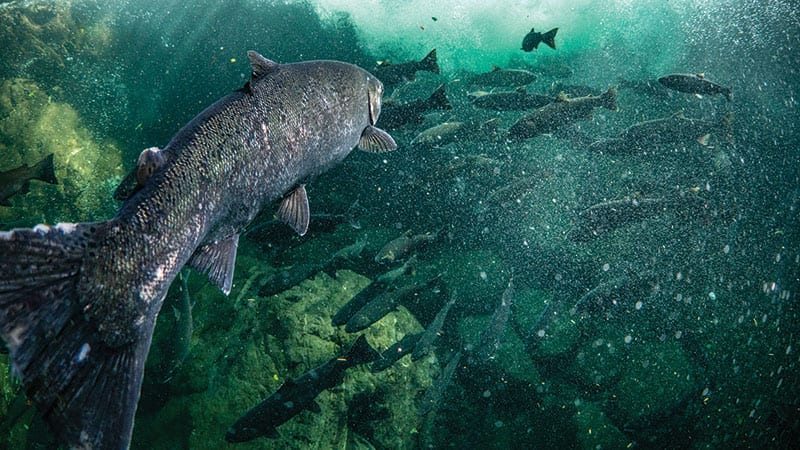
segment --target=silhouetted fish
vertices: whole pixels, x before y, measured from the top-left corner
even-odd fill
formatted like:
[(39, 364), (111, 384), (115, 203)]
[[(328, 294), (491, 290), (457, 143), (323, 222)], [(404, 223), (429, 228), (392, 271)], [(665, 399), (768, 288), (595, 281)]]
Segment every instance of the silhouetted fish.
[(54, 155), (50, 154), (44, 158), (33, 166), (29, 166), (25, 164), (11, 170), (0, 172), (0, 206), (12, 206), (8, 199), (16, 194), (26, 194), (29, 190), (29, 185), (31, 180), (39, 180), (51, 184), (59, 184), (55, 176), (53, 163)]
[(535, 49), (537, 49), (539, 44), (542, 42), (554, 49), (556, 49), (554, 39), (559, 28), (554, 28), (545, 33), (535, 32), (533, 27), (530, 32), (524, 37), (522, 44), (522, 50), (526, 52), (530, 52)]
[(385, 61), (378, 64), (371, 72), (387, 86), (393, 86), (403, 82), (415, 80), (417, 71), (428, 71), (437, 74), (441, 73), (437, 61), (436, 49), (433, 50), (421, 60), (395, 64)]
[(575, 98), (568, 98), (564, 95), (560, 95), (555, 102), (533, 111), (516, 122), (509, 130), (509, 136), (516, 138), (531, 138), (541, 134), (553, 132), (559, 128), (579, 120), (591, 118), (595, 107), (604, 107), (611, 110), (617, 110), (616, 95), (616, 88), (612, 87), (605, 93), (599, 96), (591, 96)]
[(124, 449), (129, 447), (144, 368), (156, 318), (169, 286), (184, 264), (203, 272), (226, 294), (231, 290), (238, 237), (263, 207), (283, 196), (282, 218), (301, 234), (307, 228), (309, 213), (304, 183), (338, 164), (356, 146), (374, 152), (397, 148), (391, 136), (374, 126), (380, 114), (383, 86), (373, 75), (353, 65), (332, 60), (279, 64), (250, 51), (251, 77), (243, 88), (217, 101), (184, 126), (163, 150), (164, 163), (109, 221), (56, 225), (0, 232), (0, 334), (9, 346), (11, 363), (31, 398), (62, 442), (72, 448)]
[(529, 71), (521, 69), (504, 69), (497, 67), (493, 67), (491, 71), (473, 75), (467, 79), (470, 86), (493, 87), (515, 87), (524, 86), (533, 82), (537, 79), (536, 75)]
[(473, 96), (472, 101), (473, 105), (479, 108), (500, 111), (527, 110), (542, 107), (555, 101), (555, 98), (543, 95), (529, 93), (522, 87), (514, 91), (506, 92), (496, 92)]
[(732, 92), (731, 88), (723, 86), (715, 82), (706, 79), (703, 73), (697, 74), (670, 74), (659, 78), (658, 81), (663, 85), (671, 89), (682, 92), (700, 95), (712, 95), (723, 94), (729, 102), (732, 100)]
[(284, 383), (276, 392), (243, 415), (226, 433), (225, 440), (231, 443), (245, 442), (261, 436), (278, 437), (276, 427), (286, 422), (305, 409), (320, 410), (314, 400), (322, 391), (336, 386), (341, 383), (346, 369), (375, 360), (379, 355), (367, 342), (365, 336), (361, 335), (344, 355), (332, 358), (324, 364)]
[(445, 86), (443, 83), (426, 99), (419, 99), (408, 103), (384, 102), (382, 114), (381, 113), (380, 125), (387, 129), (395, 129), (408, 124), (421, 124), (424, 119), (424, 114), (433, 110), (450, 110), (452, 107), (446, 95)]

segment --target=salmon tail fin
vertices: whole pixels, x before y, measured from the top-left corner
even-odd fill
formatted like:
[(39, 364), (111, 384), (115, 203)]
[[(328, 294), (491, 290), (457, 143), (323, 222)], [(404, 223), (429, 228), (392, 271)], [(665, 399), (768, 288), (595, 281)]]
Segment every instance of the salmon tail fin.
[(152, 326), (147, 338), (114, 348), (104, 343), (95, 326), (85, 316), (80, 304), (79, 278), (85, 250), (89, 246), (92, 236), (103, 223), (79, 223), (0, 232), (0, 334), (10, 350), (11, 367), (29, 396), (59, 439), (70, 448), (96, 448), (123, 449), (128, 447), (143, 374), (144, 362), (152, 334)]
[(36, 174), (36, 178), (44, 182), (51, 184), (58, 184), (57, 178), (56, 178), (54, 170), (54, 154), (51, 153), (41, 161), (37, 163), (35, 172)]
[(438, 74), (440, 73), (440, 69), (438, 64), (437, 59), (436, 49), (432, 49), (420, 62), (419, 70), (423, 70)]
[(445, 84), (441, 84), (431, 95), (427, 100), (428, 106), (432, 109), (445, 110), (449, 110), (453, 108), (446, 94)]
[(555, 38), (558, 28), (554, 28), (549, 31), (543, 34), (542, 37), (542, 42), (543, 42), (553, 49), (556, 49)]
[(602, 99), (602, 106), (610, 110), (614, 111), (618, 110), (617, 97), (617, 88), (618, 87), (614, 86), (610, 88), (605, 92), (601, 95)]

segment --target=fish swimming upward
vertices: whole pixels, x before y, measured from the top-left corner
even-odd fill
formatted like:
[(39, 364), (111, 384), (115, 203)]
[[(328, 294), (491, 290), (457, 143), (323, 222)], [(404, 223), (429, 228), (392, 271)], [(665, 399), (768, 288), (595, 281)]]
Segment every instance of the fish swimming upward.
[(53, 154), (50, 154), (44, 158), (33, 166), (23, 165), (11, 170), (0, 172), (0, 206), (11, 206), (9, 198), (19, 193), (22, 194), (29, 192), (29, 185), (31, 180), (39, 180), (51, 184), (58, 184), (54, 171)]
[(533, 27), (530, 32), (524, 37), (522, 45), (522, 50), (526, 52), (530, 52), (537, 48), (540, 43), (544, 43), (553, 49), (556, 49), (556, 45), (554, 39), (559, 28), (554, 28), (544, 33), (536, 32)]
[(281, 65), (251, 51), (249, 55), (252, 73), (244, 87), (215, 102), (182, 128), (153, 160), (153, 171), (140, 178), (144, 185), (123, 203), (115, 217), (103, 222), (58, 224), (0, 233), (0, 334), (9, 347), (11, 364), (27, 392), (61, 442), (72, 448), (128, 449), (147, 355), (150, 346), (154, 325), (169, 285), (185, 264), (205, 274), (226, 293), (230, 292), (239, 235), (263, 207), (282, 197), (281, 217), (302, 235), (307, 226), (309, 214), (304, 184), (343, 160), (355, 146), (373, 153), (397, 148), (393, 138), (375, 126), (381, 108), (382, 82), (357, 66), (335, 61), (312, 61)]

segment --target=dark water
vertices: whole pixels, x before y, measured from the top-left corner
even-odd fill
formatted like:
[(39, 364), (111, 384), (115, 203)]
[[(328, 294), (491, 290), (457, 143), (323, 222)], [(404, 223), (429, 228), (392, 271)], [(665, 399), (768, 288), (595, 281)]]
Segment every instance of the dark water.
[[(800, 82), (800, 20), (796, 3), (788, 1), (564, 2), (355, 2), (140, 2), (1, 2), (0, 16), (0, 172), (54, 153), (59, 186), (33, 182), (29, 193), (12, 196), (10, 207), (0, 206), (0, 228), (103, 219), (117, 210), (111, 193), (145, 147), (160, 146), (205, 106), (243, 84), (249, 75), (245, 52), (253, 49), (278, 62), (334, 58), (372, 69), (378, 60), (410, 61), (437, 49), (441, 73), (418, 72), (417, 81), (392, 88), (386, 95), (399, 102), (425, 98), (444, 82), (453, 110), (428, 112), (423, 122), (390, 131), (401, 148), (386, 155), (355, 154), (308, 187), (312, 213), (339, 216), (312, 222), (309, 234), (301, 238), (261, 216), (241, 241), (233, 291), (227, 299), (195, 273), (188, 280), (193, 318), (188, 348), (169, 347), (180, 340), (180, 292), (171, 294), (160, 316), (134, 430), (133, 448), (223, 448), (225, 431), (244, 412), (290, 379), (338, 354), (356, 338), (329, 320), (362, 286), (400, 263), (378, 264), (373, 259), (385, 243), (403, 234), (437, 233), (438, 239), (419, 249), (410, 283), (442, 278), (363, 333), (381, 351), (410, 332), (420, 332), (451, 297), (457, 297), (432, 354), (413, 363), (406, 357), (381, 374), (351, 368), (343, 384), (319, 395), (320, 413), (304, 412), (278, 429), (281, 437), (236, 444), (242, 448), (744, 448), (793, 448), (800, 437), (798, 290), (800, 286), (800, 133), (797, 101)], [(529, 69), (539, 74), (527, 91), (552, 95), (572, 84), (601, 91), (618, 84), (619, 111), (597, 109), (592, 117), (531, 140), (512, 140), (501, 134), (526, 113), (474, 109), (467, 94), (482, 89), (468, 84), (471, 73), (489, 71), (493, 65)], [(710, 126), (709, 135), (661, 144), (646, 141), (633, 152), (592, 152), (588, 145), (644, 121), (680, 113), (715, 125), (732, 116), (732, 136)], [(0, 448), (45, 448), (54, 446), (39, 419), (15, 398), (19, 389), (7, 372), (7, 355), (0, 355)], [(467, 352), (446, 387), (435, 381), (456, 351), (476, 346), (512, 276), (514, 303), (496, 355), (480, 363)], [(697, 73), (731, 88), (734, 98), (632, 89), (623, 80), (650, 81), (671, 72)], [(446, 121), (464, 121), (473, 130), (446, 146), (427, 148), (410, 144), (419, 132)], [(532, 26), (541, 31), (558, 26), (557, 47), (524, 54), (518, 47)], [(420, 418), (417, 410), (431, 384), (443, 389), (432, 410)], [(364, 243), (362, 250), (322, 268), (334, 253), (353, 243)], [(580, 222), (594, 204), (602, 226)], [(478, 127), (495, 118), (497, 133)], [(631, 212), (625, 205), (657, 204)]]

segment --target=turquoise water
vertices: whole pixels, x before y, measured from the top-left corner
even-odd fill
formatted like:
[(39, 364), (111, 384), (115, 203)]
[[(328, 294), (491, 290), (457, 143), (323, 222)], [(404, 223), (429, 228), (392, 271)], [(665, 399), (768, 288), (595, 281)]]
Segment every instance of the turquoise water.
[[(241, 239), (232, 293), (227, 298), (198, 274), (188, 276), (193, 318), (188, 355), (176, 362), (170, 345), (181, 331), (178, 292), (170, 294), (159, 318), (136, 420), (132, 448), (650, 448), (793, 448), (800, 435), (798, 291), (800, 287), (800, 135), (797, 99), (800, 82), (800, 18), (791, 1), (578, 1), (472, 2), (451, 0), (274, 2), (256, 0), (181, 2), (140, 0), (131, 2), (0, 2), (0, 173), (54, 153), (58, 186), (35, 182), (0, 208), (0, 229), (109, 218), (119, 205), (110, 195), (144, 148), (162, 145), (199, 111), (248, 80), (247, 50), (255, 50), (278, 62), (336, 58), (371, 70), (378, 61), (417, 61), (436, 47), (441, 73), (418, 72), (414, 82), (389, 88), (384, 98), (404, 102), (425, 98), (443, 83), (453, 109), (428, 111), (421, 122), (390, 130), (400, 149), (379, 155), (357, 152), (309, 185), (310, 211), (337, 217), (316, 221), (302, 239), (264, 214)], [(320, 413), (303, 412), (278, 428), (279, 437), (227, 445), (224, 434), (239, 416), (293, 378), (341, 353), (361, 333), (379, 350), (427, 326), (450, 297), (456, 298), (432, 354), (413, 362), (406, 357), (377, 375), (362, 367), (349, 369), (342, 384), (319, 395)], [(491, 89), (470, 85), (469, 78), (494, 66), (527, 69), (539, 74), (526, 91), (554, 96), (568, 84), (602, 92), (617, 84), (619, 110), (596, 109), (592, 117), (530, 139), (514, 140), (502, 134), (527, 112), (476, 109), (468, 94)], [(402, 262), (375, 263), (383, 245), (404, 234), (436, 233), (436, 239), (417, 250), (416, 269), (403, 279), (421, 284), (437, 276), (441, 279), (363, 332), (350, 333), (329, 323), (332, 316), (363, 287)], [(54, 441), (33, 409), (14, 401), (20, 389), (7, 370), (7, 355), (0, 353), (0, 448), (54, 448)], [(678, 114), (710, 123), (709, 134), (659, 145), (653, 135), (632, 152), (600, 154), (589, 146), (644, 121)], [(650, 81), (672, 72), (697, 73), (732, 89), (733, 98), (670, 92), (654, 95), (625, 87), (624, 80)], [(478, 345), (511, 278), (513, 305), (496, 354), (478, 363), (468, 350)], [(421, 131), (446, 121), (462, 121), (472, 130), (445, 146), (425, 148), (411, 143)], [(530, 54), (519, 49), (531, 26), (540, 32), (558, 26), (555, 50), (543, 45)], [(580, 236), (585, 209), (601, 207), (598, 236)], [(448, 362), (460, 349), (465, 355), (449, 383), (438, 382)], [(420, 416), (420, 403), (438, 387), (434, 410)], [(355, 243), (360, 250), (325, 266), (336, 252)], [(659, 205), (648, 212), (625, 213), (632, 202)], [(716, 127), (731, 117), (730, 134)], [(621, 219), (607, 207), (621, 204)]]

